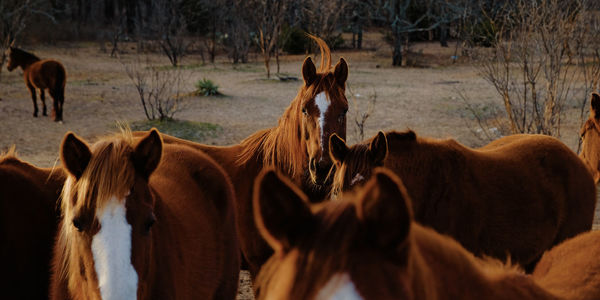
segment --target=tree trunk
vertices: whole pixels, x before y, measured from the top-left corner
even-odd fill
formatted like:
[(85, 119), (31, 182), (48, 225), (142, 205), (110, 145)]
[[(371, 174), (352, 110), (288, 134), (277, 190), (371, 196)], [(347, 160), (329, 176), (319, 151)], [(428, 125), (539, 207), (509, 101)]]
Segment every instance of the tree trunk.
[(401, 66), (402, 64), (402, 40), (401, 36), (396, 36), (394, 44), (393, 57), (393, 66)]
[(362, 49), (363, 30), (363, 26), (362, 23), (359, 23), (358, 27), (357, 40), (357, 49)]
[(448, 29), (447, 25), (443, 24), (441, 25), (440, 26), (440, 43), (441, 47), (449, 47), (447, 39), (448, 39)]
[(280, 72), (280, 64), (278, 47), (276, 44), (275, 49), (275, 53), (277, 68), (277, 74), (281, 73)]
[(263, 53), (264, 57), (264, 61), (267, 73), (267, 78), (270, 78), (270, 67), (269, 65), (270, 57), (269, 53), (265, 51), (265, 53)]

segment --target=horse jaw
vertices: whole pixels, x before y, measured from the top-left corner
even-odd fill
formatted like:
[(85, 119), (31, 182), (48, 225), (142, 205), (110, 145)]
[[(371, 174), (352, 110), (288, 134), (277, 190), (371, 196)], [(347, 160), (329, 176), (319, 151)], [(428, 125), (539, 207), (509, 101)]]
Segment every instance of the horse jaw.
[(364, 300), (362, 296), (358, 292), (356, 288), (349, 275), (345, 273), (334, 275), (322, 289), (318, 293), (315, 300)]
[(97, 211), (97, 218), (100, 222), (101, 230), (92, 238), (92, 250), (94, 261), (94, 265), (98, 280), (98, 284), (102, 300), (114, 300), (119, 299), (126, 300), (137, 299), (138, 276), (131, 262), (131, 251), (132, 245), (131, 230), (131, 226), (126, 219), (126, 215), (125, 200), (120, 200), (113, 196), (101, 211)]

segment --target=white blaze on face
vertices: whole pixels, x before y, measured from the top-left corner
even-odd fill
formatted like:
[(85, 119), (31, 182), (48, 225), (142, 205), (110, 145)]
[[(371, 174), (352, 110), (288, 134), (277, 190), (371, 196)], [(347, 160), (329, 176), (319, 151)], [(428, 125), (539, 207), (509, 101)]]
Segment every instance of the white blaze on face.
[(326, 153), (324, 148), (325, 146), (323, 142), (325, 140), (324, 137), (325, 115), (328, 109), (330, 104), (330, 100), (328, 99), (326, 93), (324, 92), (320, 92), (315, 98), (315, 102), (319, 111), (320, 115), (319, 117), (321, 144), (322, 155), (321, 156), (321, 161)]
[(363, 297), (357, 292), (356, 288), (349, 275), (345, 273), (334, 275), (328, 282), (319, 292), (314, 300), (363, 300)]
[(95, 270), (97, 275), (100, 292), (103, 300), (114, 300), (119, 299), (125, 300), (136, 299), (137, 295), (138, 277), (131, 261), (131, 246), (132, 248), (131, 226), (126, 219), (126, 214), (125, 201), (113, 197), (105, 206), (102, 211), (98, 211), (96, 216), (100, 223), (101, 229), (92, 239), (92, 248)]

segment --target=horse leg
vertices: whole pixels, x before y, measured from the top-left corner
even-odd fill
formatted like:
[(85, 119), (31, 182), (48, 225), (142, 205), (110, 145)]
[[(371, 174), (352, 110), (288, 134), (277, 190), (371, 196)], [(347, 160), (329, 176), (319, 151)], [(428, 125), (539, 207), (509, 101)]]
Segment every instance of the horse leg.
[(33, 116), (36, 117), (38, 116), (38, 108), (36, 100), (36, 91), (34, 86), (28, 83), (27, 86), (29, 88), (33, 104), (34, 110)]
[(55, 90), (50, 92), (53, 99), (53, 108), (52, 115), (54, 119), (55, 123), (56, 122), (62, 121), (62, 110), (64, 99), (64, 91), (59, 90)]
[(42, 103), (43, 107), (43, 116), (47, 116), (47, 110), (45, 100), (45, 93), (44, 89), (40, 89), (40, 99)]

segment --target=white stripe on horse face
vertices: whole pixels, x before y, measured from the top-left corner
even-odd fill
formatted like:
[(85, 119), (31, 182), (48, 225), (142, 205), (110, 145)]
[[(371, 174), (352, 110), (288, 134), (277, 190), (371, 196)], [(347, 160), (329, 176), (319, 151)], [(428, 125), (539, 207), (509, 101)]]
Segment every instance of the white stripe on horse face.
[(324, 137), (325, 115), (329, 107), (330, 103), (330, 102), (325, 92), (320, 92), (315, 98), (315, 102), (319, 111), (320, 115), (319, 117), (321, 144), (321, 148), (322, 152), (321, 159), (322, 160), (324, 155), (326, 155), (325, 150), (325, 146), (323, 142), (325, 140)]
[(114, 300), (118, 299), (127, 300), (137, 299), (138, 276), (131, 262), (131, 249), (132, 243), (131, 230), (131, 226), (126, 219), (126, 214), (125, 201), (112, 197), (109, 202), (105, 206), (102, 211), (98, 211), (96, 216), (100, 223), (100, 231), (92, 238), (92, 250), (94, 261), (95, 270), (97, 275), (100, 293), (103, 300)]
[(318, 300), (363, 300), (363, 297), (357, 292), (356, 288), (349, 275), (345, 273), (341, 274), (337, 274), (332, 277), (324, 287), (320, 290), (315, 299)]

